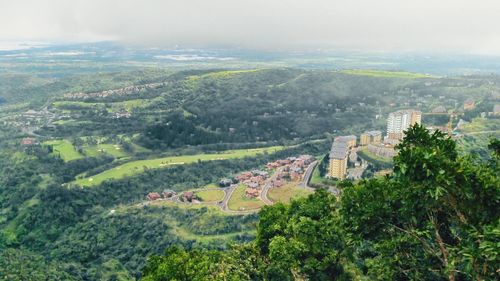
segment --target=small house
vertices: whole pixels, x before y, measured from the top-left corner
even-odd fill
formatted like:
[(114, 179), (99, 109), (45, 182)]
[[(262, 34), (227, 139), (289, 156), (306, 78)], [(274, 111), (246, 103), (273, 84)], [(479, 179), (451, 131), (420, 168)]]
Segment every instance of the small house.
[(147, 194), (146, 198), (151, 201), (153, 201), (157, 200), (161, 198), (160, 194), (157, 192), (151, 192)]
[(246, 196), (246, 197), (251, 198), (255, 198), (259, 196), (259, 190), (254, 188), (248, 188), (245, 190)]
[(194, 193), (195, 192), (187, 191), (183, 193), (182, 198), (184, 202), (192, 202), (192, 201), (194, 198)]

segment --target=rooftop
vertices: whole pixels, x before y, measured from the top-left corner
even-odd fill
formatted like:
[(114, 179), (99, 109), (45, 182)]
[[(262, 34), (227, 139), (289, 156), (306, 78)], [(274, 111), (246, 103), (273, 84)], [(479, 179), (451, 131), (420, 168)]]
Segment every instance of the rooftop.
[(349, 136), (340, 136), (335, 138), (334, 143), (337, 142), (346, 142), (354, 140), (355, 141), (357, 139), (356, 136), (352, 135), (347, 135)]
[(348, 151), (348, 147), (346, 143), (344, 142), (339, 142), (335, 141), (332, 146), (330, 154), (330, 158), (333, 159), (345, 159), (345, 158), (347, 155)]
[(377, 136), (382, 134), (382, 132), (380, 131), (375, 130), (371, 131), (367, 131), (363, 133), (371, 136)]

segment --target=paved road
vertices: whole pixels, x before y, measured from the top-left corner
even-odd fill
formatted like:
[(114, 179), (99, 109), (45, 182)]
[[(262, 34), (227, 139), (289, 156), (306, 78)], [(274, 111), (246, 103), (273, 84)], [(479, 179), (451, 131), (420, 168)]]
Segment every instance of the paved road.
[(219, 207), (224, 211), (228, 211), (229, 210), (228, 206), (228, 202), (233, 193), (236, 188), (236, 186), (231, 187), (227, 188), (224, 189), (225, 195), (223, 199), (223, 200), (218, 203)]
[(306, 188), (310, 188), (308, 185), (310, 181), (311, 177), (315, 167), (318, 163), (318, 161), (313, 161), (308, 167), (305, 173), (304, 174), (302, 182), (298, 185), (299, 187)]
[[(251, 210), (240, 211), (230, 210), (228, 207), (228, 202), (233, 194), (237, 186), (225, 188), (205, 188), (193, 190), (195, 192), (211, 190), (222, 190), (225, 194), (223, 199), (215, 204), (213, 203), (200, 202), (200, 204), (209, 205), (213, 205), (217, 206), (224, 212), (232, 214), (249, 214), (257, 212), (261, 209), (260, 208)], [(260, 199), (267, 205), (273, 205), (274, 203), (267, 197), (269, 189), (272, 187), (272, 182), (276, 179), (277, 175), (281, 172), (283, 168), (279, 168), (271, 177), (267, 179), (265, 184), (260, 195)], [(303, 180), (299, 185), (299, 187), (306, 188), (311, 188), (307, 185), (309, 182), (313, 171), (315, 166), (317, 165), (318, 161), (313, 161), (308, 167), (304, 175)], [(181, 204), (194, 204), (190, 202), (184, 202), (179, 199), (182, 192), (168, 199), (161, 199), (172, 201)], [(147, 202), (142, 203), (143, 205), (147, 205), (151, 202), (147, 201)], [(142, 204), (137, 204), (139, 206)]]
[(277, 175), (281, 173), (283, 169), (283, 167), (279, 168), (278, 168), (276, 172), (268, 179), (267, 179), (265, 184), (260, 194), (260, 198), (266, 205), (270, 205), (274, 204), (268, 197), (268, 192), (269, 190), (272, 186), (272, 182), (276, 179)]

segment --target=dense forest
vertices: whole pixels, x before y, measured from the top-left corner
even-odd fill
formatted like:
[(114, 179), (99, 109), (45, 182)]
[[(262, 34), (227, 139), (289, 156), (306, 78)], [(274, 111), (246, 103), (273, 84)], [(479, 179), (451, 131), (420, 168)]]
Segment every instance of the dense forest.
[(386, 177), (364, 180), (356, 184), (344, 183), (342, 196), (338, 199), (321, 189), (307, 198), (294, 201), (289, 205), (278, 204), (266, 207), (259, 213), (256, 238), (253, 242), (223, 251), (211, 250), (186, 250), (176, 246), (167, 249), (164, 255), (150, 257), (144, 271), (143, 280), (374, 280), (498, 280), (500, 260), (500, 182), (499, 178), (500, 144), (499, 140), (492, 140), (490, 147), (492, 151), (490, 159), (486, 162), (470, 156), (459, 156), (454, 141), (439, 132), (431, 133), (418, 125), (409, 130), (405, 139), (398, 147), (400, 152), (394, 159), (394, 173)]
[[(228, 70), (184, 71), (159, 77), (152, 81), (166, 83), (158, 88), (145, 90), (135, 95), (125, 96), (110, 96), (103, 98), (91, 98), (83, 100), (69, 100), (54, 94), (48, 104), (48, 109), (69, 118), (71, 122), (63, 122), (41, 128), (38, 133), (44, 136), (66, 137), (119, 134), (137, 134), (139, 144), (151, 149), (162, 150), (184, 146), (215, 143), (234, 143), (264, 141), (284, 141), (307, 138), (322, 138), (328, 133), (339, 131), (354, 133), (369, 129), (383, 129), (385, 124), (379, 116), (398, 109), (411, 107), (418, 108), (425, 112), (430, 112), (439, 104), (450, 110), (457, 110), (460, 104), (472, 95), (477, 99), (490, 99), (491, 93), (496, 92), (495, 77), (463, 77), (459, 79), (427, 77), (416, 79), (411, 78), (377, 77), (350, 74), (336, 71), (289, 69)], [(475, 111), (468, 112), (464, 119), (470, 120), (482, 112), (492, 111), (493, 105), (489, 103), (480, 103)], [(427, 124), (445, 125), (449, 119), (445, 116), (423, 116)], [(131, 113), (128, 118), (114, 118), (116, 113), (125, 112)]]
[[(327, 280), (334, 277), (340, 280), (443, 280), (453, 276), (457, 280), (494, 279), (498, 237), (498, 157), (487, 149), (488, 135), (480, 132), (498, 131), (498, 115), (480, 116), (492, 111), (500, 78), (495, 76), (438, 77), (407, 73), (370, 71), (368, 75), (343, 71), (282, 68), (185, 70), (175, 72), (149, 68), (114, 73), (66, 75), (59, 77), (26, 74), (0, 75), (0, 279), (11, 280), (242, 280)], [(223, 179), (251, 169), (264, 169), (267, 162), (308, 153), (320, 162), (317, 169), (319, 182), (309, 185), (319, 190), (308, 198), (264, 208), (258, 213), (225, 213), (215, 206), (188, 206), (171, 202), (147, 202), (147, 193), (169, 190), (180, 192), (213, 186)], [(437, 105), (457, 113), (451, 124), (455, 127), (461, 118), (466, 124), (456, 142), (438, 133), (429, 135), (423, 128), (415, 128), (400, 147), (393, 175), (352, 183), (327, 179), (328, 154), (334, 137), (377, 129), (384, 131), (387, 113), (412, 107), (429, 114)], [(370, 161), (363, 178), (375, 177), (379, 171), (392, 168), (392, 162)], [(449, 116), (423, 115), (424, 125), (446, 125)], [(221, 154), (234, 152), (235, 158), (200, 160), (206, 154)], [(478, 102), (475, 109), (463, 113), (462, 103), (471, 96)], [(171, 157), (190, 157), (195, 160), (168, 165)], [(339, 199), (324, 190), (335, 186), (343, 192)], [(126, 94), (88, 95), (92, 93), (123, 93), (122, 88), (141, 88)], [(260, 152), (239, 158), (237, 153), (249, 153), (253, 148)], [(115, 174), (140, 162), (121, 176)], [(153, 88), (139, 87), (149, 83), (159, 84)], [(101, 181), (94, 180), (104, 173), (108, 176)]]
[[(237, 242), (249, 241), (255, 237), (254, 229), (257, 219), (256, 215), (227, 216), (206, 208), (198, 209), (188, 209), (173, 206), (145, 207), (136, 207), (135, 203), (145, 201), (144, 196), (151, 191), (160, 192), (166, 188), (182, 191), (216, 182), (227, 175), (261, 166), (269, 161), (303, 153), (317, 154), (328, 148), (328, 142), (317, 142), (294, 147), (271, 154), (232, 160), (205, 162), (154, 170), (121, 180), (107, 181), (96, 187), (85, 189), (61, 186), (69, 176), (79, 173), (83, 167), (107, 160), (87, 158), (64, 163), (60, 158), (52, 157), (46, 148), (35, 148), (26, 151), (27, 155), (5, 152), (2, 156), (5, 161), (0, 161), (0, 185), (4, 187), (0, 191), (0, 203), (3, 208), (2, 217), (8, 223), (0, 233), (0, 248), (4, 254), (0, 259), (6, 266), (0, 272), (0, 276), (15, 276), (19, 272), (26, 272), (25, 278), (35, 278), (48, 268), (57, 267), (53, 274), (65, 274), (58, 280), (92, 280), (101, 279), (105, 271), (104, 264), (112, 263), (121, 268), (130, 279), (139, 277), (147, 255), (154, 253), (160, 254), (166, 248), (172, 245), (181, 245), (186, 248), (204, 248), (225, 249), (230, 241)], [(44, 262), (33, 263), (31, 268), (19, 262), (17, 257), (27, 255)], [(180, 235), (178, 229), (186, 230)]]

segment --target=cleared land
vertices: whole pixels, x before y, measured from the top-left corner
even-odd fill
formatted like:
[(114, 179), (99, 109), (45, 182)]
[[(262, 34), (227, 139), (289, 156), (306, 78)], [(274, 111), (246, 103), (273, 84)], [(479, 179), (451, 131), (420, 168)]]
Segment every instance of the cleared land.
[(192, 155), (176, 156), (143, 160), (139, 160), (126, 163), (88, 178), (83, 178), (73, 182), (79, 185), (86, 186), (96, 185), (101, 183), (106, 180), (113, 179), (119, 179), (141, 173), (146, 169), (156, 169), (176, 165), (181, 165), (193, 163), (200, 161), (210, 161), (232, 159), (237, 158), (241, 158), (249, 156), (254, 156), (258, 154), (266, 152), (271, 153), (284, 149), (286, 147), (280, 146), (274, 146), (265, 148), (249, 149), (231, 150), (216, 154), (200, 154)]
[(425, 74), (400, 71), (390, 71), (370, 70), (344, 70), (340, 72), (342, 73), (354, 75), (359, 75), (375, 77), (396, 78), (416, 79), (417, 78), (432, 78), (432, 76)]
[(220, 190), (207, 190), (203, 191), (195, 192), (196, 195), (204, 202), (216, 202), (221, 201), (224, 197), (225, 194), (224, 191)]
[(229, 209), (235, 211), (243, 211), (256, 209), (260, 208), (266, 204), (262, 201), (256, 198), (250, 198), (246, 197), (245, 192), (245, 186), (241, 185), (234, 190), (234, 191), (230, 199), (229, 198), (228, 207)]
[(58, 155), (62, 158), (65, 162), (83, 158), (84, 156), (77, 151), (71, 143), (67, 140), (54, 140), (50, 141), (47, 141), (42, 144), (49, 145), (53, 146), (53, 154)]
[(268, 193), (268, 197), (274, 202), (278, 202), (287, 203), (294, 199), (298, 198), (305, 197), (313, 193), (313, 191), (309, 189), (302, 188), (298, 188), (297, 183), (291, 183), (278, 188), (271, 188)]
[(91, 157), (95, 157), (104, 154), (108, 154), (116, 158), (121, 158), (125, 157), (130, 156), (127, 152), (122, 149), (119, 145), (109, 144), (97, 144), (99, 145), (84, 147), (84, 151), (87, 156)]

